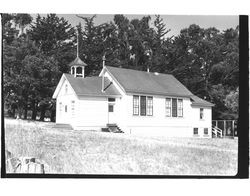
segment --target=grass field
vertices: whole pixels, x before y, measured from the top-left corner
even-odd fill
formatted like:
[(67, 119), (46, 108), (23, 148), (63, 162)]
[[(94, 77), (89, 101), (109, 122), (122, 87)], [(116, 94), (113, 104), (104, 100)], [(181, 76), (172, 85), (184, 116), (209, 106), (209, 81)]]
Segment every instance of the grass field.
[(45, 172), (48, 173), (71, 174), (119, 174), (164, 175), (235, 175), (237, 172), (237, 155), (238, 143), (237, 139), (220, 139), (178, 138), (157, 138), (142, 137), (123, 134), (118, 134), (90, 131), (76, 131), (62, 130), (51, 128), (52, 123), (32, 122), (5, 119), (5, 139), (6, 149), (16, 156), (30, 156), (38, 158), (42, 160), (46, 163)]

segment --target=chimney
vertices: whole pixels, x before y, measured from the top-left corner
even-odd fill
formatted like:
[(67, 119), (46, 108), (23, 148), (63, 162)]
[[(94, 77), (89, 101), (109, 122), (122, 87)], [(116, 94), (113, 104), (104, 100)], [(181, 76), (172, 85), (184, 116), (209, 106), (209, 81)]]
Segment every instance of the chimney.
[[(105, 83), (104, 78), (104, 74), (103, 72), (102, 79), (102, 93), (104, 93), (104, 81)], [(105, 60), (106, 60), (105, 56), (105, 52), (102, 59), (103, 61), (103, 70), (105, 66)]]

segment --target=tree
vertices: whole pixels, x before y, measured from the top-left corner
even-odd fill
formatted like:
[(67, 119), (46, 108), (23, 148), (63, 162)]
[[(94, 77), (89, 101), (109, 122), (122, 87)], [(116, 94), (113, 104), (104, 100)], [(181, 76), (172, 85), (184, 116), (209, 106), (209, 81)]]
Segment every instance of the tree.
[(238, 105), (239, 99), (239, 88), (238, 88), (234, 91), (230, 91), (230, 92), (226, 97), (224, 101), (225, 101), (225, 104), (226, 106), (229, 110), (231, 112), (234, 114), (236, 120), (238, 117), (238, 113), (239, 103)]
[(80, 18), (84, 20), (84, 28), (79, 28), (82, 26), (78, 26), (79, 36), (80, 34), (82, 38), (80, 46), (80, 52), (81, 50), (80, 56), (83, 61), (88, 65), (90, 65), (85, 68), (85, 74), (91, 76), (91, 75), (95, 75), (101, 68), (101, 58), (104, 53), (103, 50), (103, 41), (101, 34), (100, 27), (94, 25), (94, 20), (96, 16), (96, 15), (91, 16), (93, 17), (85, 17), (77, 16)]
[(37, 55), (27, 55), (22, 63), (24, 68), (22, 74), (23, 77), (27, 79), (25, 81), (29, 86), (29, 102), (32, 108), (33, 114), (33, 118), (34, 118), (38, 108), (40, 111), (40, 120), (43, 121), (45, 116), (46, 109), (51, 109), (51, 97), (57, 84), (58, 80), (58, 75), (59, 71), (58, 62), (52, 57), (48, 57), (40, 53), (35, 54)]
[(35, 23), (31, 25), (31, 29), (29, 31), (30, 39), (34, 41), (41, 52), (48, 56), (53, 56), (59, 63), (60, 67), (60, 71), (63, 73), (70, 71), (68, 65), (72, 60), (73, 62), (74, 54), (73, 56), (74, 50), (73, 51), (74, 45), (73, 41), (75, 36), (75, 30), (64, 18), (60, 18), (54, 14), (48, 14), (45, 18), (38, 15)]
[[(38, 108), (41, 111), (40, 120), (43, 120), (45, 116), (46, 110), (51, 110), (50, 113), (53, 114), (54, 112), (54, 106), (52, 106), (54, 102), (51, 99), (53, 92), (62, 73), (66, 73), (69, 72), (69, 64), (74, 58), (75, 51), (74, 49), (76, 40), (75, 38), (76, 36), (74, 28), (63, 18), (60, 18), (54, 14), (48, 14), (45, 18), (38, 15), (35, 23), (31, 25), (31, 29), (27, 32), (33, 42), (34, 41), (39, 50), (38, 54), (34, 56), (30, 56), (25, 59), (25, 63), (34, 67), (37, 67), (40, 72), (40, 79), (35, 80), (43, 82), (39, 82), (35, 89), (39, 89), (39, 93), (33, 101), (32, 105), (35, 114)], [(51, 119), (55, 119), (52, 114)], [(47, 84), (48, 88), (43, 85)], [(40, 62), (40, 68), (38, 66)], [(41, 66), (44, 70), (41, 70)], [(46, 74), (42, 71), (46, 71)]]
[(2, 30), (3, 34), (3, 41), (4, 43), (2, 44), (10, 44), (14, 39), (18, 31), (16, 29), (11, 26), (13, 26), (13, 22), (14, 16), (13, 14), (2, 14), (2, 24), (3, 32)]
[(18, 14), (14, 15), (14, 19), (13, 17), (16, 27), (17, 25), (20, 30), (19, 33), (19, 37), (20, 36), (24, 34), (24, 30), (26, 26), (30, 24), (32, 20), (32, 17), (28, 14)]
[[(83, 20), (83, 27), (80, 23), (75, 29), (63, 18), (50, 14), (45, 17), (37, 16), (35, 22), (30, 25), (32, 18), (27, 14), (3, 14), (3, 47), (4, 101), (13, 115), (17, 109), (25, 118), (28, 110), (32, 110), (32, 119), (36, 118), (37, 112), (40, 112), (40, 120), (44, 119), (47, 110), (54, 120), (55, 104), (51, 97), (62, 73), (69, 72), (69, 64), (76, 56), (76, 31), (78, 34), (79, 56), (88, 65), (85, 69), (85, 74), (89, 76), (98, 75), (102, 67), (102, 56), (106, 56), (106, 64), (114, 66), (146, 71), (148, 67), (151, 72), (171, 73), (182, 82), (194, 94), (216, 104), (213, 114), (213, 119), (232, 118), (230, 113), (237, 114), (237, 93), (239, 74), (239, 28), (232, 28), (221, 32), (214, 28), (202, 28), (194, 24), (181, 30), (180, 34), (174, 37), (166, 37), (169, 30), (161, 17), (157, 15), (150, 26), (151, 16), (145, 16), (140, 19), (129, 19), (123, 15), (115, 15), (113, 21), (97, 25), (93, 22), (97, 16), (87, 17), (78, 16)], [(23, 30), (30, 24), (27, 34)], [(21, 36), (17, 36), (19, 28)]]
[(179, 36), (175, 37), (171, 44), (167, 53), (168, 61), (168, 70), (173, 74), (186, 86), (195, 94), (202, 98), (215, 103), (217, 105), (214, 109), (213, 118), (216, 119), (225, 118), (225, 115), (229, 115), (229, 111), (224, 102), (226, 95), (238, 86), (238, 51), (237, 28), (234, 30), (227, 30), (221, 34), (216, 28), (209, 28), (205, 29), (201, 28), (197, 25), (190, 25), (189, 27), (182, 30)]
[(170, 31), (170, 29), (166, 29), (166, 24), (162, 21), (164, 20), (158, 15), (155, 16), (154, 25), (155, 33), (153, 37), (152, 36), (153, 42), (152, 51), (153, 55), (152, 58), (152, 62), (151, 69), (152, 71), (161, 72), (161, 73), (167, 71), (168, 67), (167, 59), (167, 55), (172, 37), (166, 37), (167, 33), (171, 32)]
[(159, 46), (160, 45), (167, 39), (165, 39), (165, 35), (169, 32), (170, 32), (170, 29), (167, 30), (166, 28), (166, 24), (164, 24), (163, 19), (159, 16), (161, 15), (157, 15), (154, 17), (156, 17), (154, 21), (154, 25), (156, 29), (156, 42)]

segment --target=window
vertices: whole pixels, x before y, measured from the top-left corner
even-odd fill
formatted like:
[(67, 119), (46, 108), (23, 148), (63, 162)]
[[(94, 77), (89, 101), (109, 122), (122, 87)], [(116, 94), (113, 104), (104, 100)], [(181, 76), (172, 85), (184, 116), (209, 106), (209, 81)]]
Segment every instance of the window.
[(110, 112), (114, 112), (114, 105), (113, 104), (109, 104), (108, 107), (108, 111)]
[(65, 94), (67, 94), (68, 90), (68, 85), (66, 83), (65, 88)]
[(146, 96), (140, 96), (140, 115), (142, 116), (146, 116)]
[(177, 117), (177, 99), (176, 98), (172, 98), (172, 117)]
[(115, 102), (115, 98), (108, 98), (108, 102)]
[(196, 135), (198, 135), (198, 128), (194, 128), (193, 130), (193, 134)]
[(183, 99), (171, 98), (166, 98), (166, 102), (165, 106), (166, 116), (169, 117), (183, 117)]
[(139, 96), (134, 95), (133, 98), (133, 115), (139, 115)]
[(153, 97), (151, 96), (144, 96), (134, 95), (133, 98), (133, 115), (148, 116), (153, 116)]
[(67, 105), (65, 105), (65, 112), (67, 112)]
[(204, 119), (204, 109), (202, 108), (200, 108), (200, 118), (201, 120)]
[(166, 116), (170, 117), (171, 115), (171, 98), (166, 98)]
[(72, 117), (74, 117), (75, 113), (75, 101), (71, 101), (71, 105)]
[(152, 116), (153, 114), (153, 97), (147, 97), (147, 108), (146, 106), (147, 110), (147, 114), (148, 116)]
[(72, 73), (74, 76), (75, 72), (75, 67), (71, 67)]
[(59, 110), (61, 113), (62, 109), (62, 103), (60, 101), (59, 106)]
[(208, 128), (204, 128), (204, 135), (208, 135)]
[(82, 74), (82, 67), (77, 67), (76, 70), (76, 74)]
[(182, 99), (178, 99), (178, 105), (177, 103), (178, 107), (177, 105), (178, 109), (178, 117), (183, 117), (183, 100)]

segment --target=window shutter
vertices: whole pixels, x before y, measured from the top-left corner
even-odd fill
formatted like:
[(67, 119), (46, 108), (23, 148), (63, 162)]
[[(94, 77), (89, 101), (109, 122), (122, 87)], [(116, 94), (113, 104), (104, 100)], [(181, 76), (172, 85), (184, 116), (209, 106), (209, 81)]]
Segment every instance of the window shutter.
[(172, 117), (177, 117), (177, 100), (178, 99), (174, 98), (172, 100)]
[(141, 116), (145, 116), (146, 114), (146, 96), (141, 96), (140, 99), (141, 97), (140, 104), (140, 109), (141, 113), (140, 114)]

